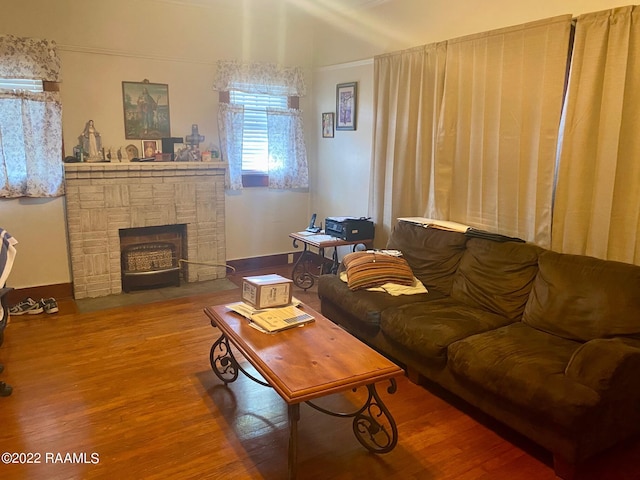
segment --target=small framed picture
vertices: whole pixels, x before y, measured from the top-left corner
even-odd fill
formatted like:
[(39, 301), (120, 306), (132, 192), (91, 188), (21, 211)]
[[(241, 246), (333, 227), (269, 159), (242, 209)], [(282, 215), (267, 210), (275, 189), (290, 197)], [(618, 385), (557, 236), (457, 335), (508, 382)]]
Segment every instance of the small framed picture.
[(154, 157), (157, 153), (161, 153), (161, 140), (142, 140), (141, 145), (142, 143), (142, 150), (141, 150), (143, 158), (147, 158)]
[(322, 113), (322, 138), (334, 138), (334, 112), (328, 112), (326, 113)]
[(356, 130), (357, 102), (357, 82), (337, 84), (336, 97), (336, 109), (337, 121), (335, 129), (338, 130)]

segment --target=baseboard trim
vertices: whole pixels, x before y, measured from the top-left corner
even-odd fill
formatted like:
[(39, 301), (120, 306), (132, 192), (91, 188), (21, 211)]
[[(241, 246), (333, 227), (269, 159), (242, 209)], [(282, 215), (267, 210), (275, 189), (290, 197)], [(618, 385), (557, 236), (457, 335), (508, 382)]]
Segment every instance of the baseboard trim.
[(248, 258), (231, 260), (227, 260), (227, 264), (235, 269), (236, 272), (243, 272), (270, 267), (286, 265), (290, 262), (288, 261), (289, 255), (293, 255), (293, 262), (295, 263), (301, 254), (301, 252), (296, 252), (291, 254), (279, 254)]
[(68, 298), (73, 298), (73, 283), (60, 283), (62, 284), (43, 285), (43, 286), (20, 288), (16, 288), (10, 291), (7, 295), (7, 305), (14, 305), (26, 298), (30, 297), (35, 300), (52, 297), (58, 300)]

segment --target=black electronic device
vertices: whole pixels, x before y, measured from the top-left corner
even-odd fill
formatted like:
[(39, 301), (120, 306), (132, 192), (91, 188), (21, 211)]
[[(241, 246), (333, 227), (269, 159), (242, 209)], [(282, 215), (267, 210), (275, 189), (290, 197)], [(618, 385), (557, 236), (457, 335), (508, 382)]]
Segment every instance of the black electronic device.
[(315, 212), (311, 217), (309, 225), (305, 230), (305, 231), (313, 233), (318, 233), (321, 231), (321, 227), (316, 226), (315, 223), (317, 216)]
[(374, 238), (374, 224), (368, 217), (327, 217), (325, 220), (325, 234), (336, 237), (346, 241), (369, 240)]

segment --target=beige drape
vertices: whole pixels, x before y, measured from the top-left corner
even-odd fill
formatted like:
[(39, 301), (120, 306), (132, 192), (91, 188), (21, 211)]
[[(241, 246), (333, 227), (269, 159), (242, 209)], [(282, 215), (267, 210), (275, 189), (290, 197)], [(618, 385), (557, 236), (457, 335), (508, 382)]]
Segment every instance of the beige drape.
[(550, 246), (553, 185), (558, 132), (566, 72), (572, 16), (566, 15), (452, 40), (447, 43), (446, 77), (435, 176), (436, 190), (426, 212), (428, 217), (455, 221), (493, 232), (519, 237), (545, 247)]
[(434, 188), (433, 170), (437, 123), (441, 105), (446, 49), (444, 42), (379, 56), (374, 59), (373, 142), (373, 161), (371, 183), (370, 212), (376, 223), (376, 246), (384, 246), (396, 218), (402, 216), (423, 216), (431, 193)]
[(630, 6), (583, 15), (577, 18), (574, 50), (566, 110), (566, 125), (563, 136), (553, 224), (553, 249), (567, 253), (585, 254), (607, 259), (640, 263), (640, 7)]
[(550, 246), (552, 198), (557, 142), (566, 74), (571, 26), (571, 15), (557, 17), (376, 57), (374, 61), (374, 131), (370, 212), (376, 223), (376, 246), (384, 245), (395, 219), (400, 216), (425, 216), (442, 220), (452, 220), (490, 231), (523, 238), (543, 246)]

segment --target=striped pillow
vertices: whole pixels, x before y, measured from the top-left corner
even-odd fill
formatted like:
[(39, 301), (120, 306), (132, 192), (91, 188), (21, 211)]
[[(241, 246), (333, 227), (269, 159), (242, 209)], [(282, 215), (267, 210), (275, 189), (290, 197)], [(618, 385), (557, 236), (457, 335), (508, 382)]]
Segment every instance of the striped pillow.
[(346, 270), (348, 286), (350, 290), (356, 290), (374, 287), (382, 285), (386, 283), (394, 283), (402, 285), (412, 285), (414, 276), (412, 271), (408, 264), (404, 258), (388, 255), (377, 252), (362, 251), (350, 253), (344, 256), (343, 260), (343, 264)]

